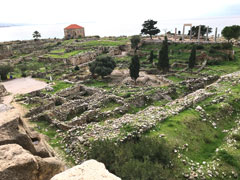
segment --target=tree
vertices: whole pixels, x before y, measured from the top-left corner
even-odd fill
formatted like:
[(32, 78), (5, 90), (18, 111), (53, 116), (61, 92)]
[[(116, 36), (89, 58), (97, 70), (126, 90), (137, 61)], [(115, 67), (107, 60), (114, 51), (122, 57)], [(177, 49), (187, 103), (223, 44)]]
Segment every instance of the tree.
[(236, 25), (232, 25), (234, 26), (228, 26), (224, 27), (223, 31), (222, 29), (222, 34), (224, 38), (228, 40), (228, 43), (232, 38), (233, 40), (233, 38), (237, 40), (240, 36), (240, 26)]
[(111, 74), (115, 67), (116, 67), (116, 63), (115, 62), (111, 56), (98, 56), (95, 61), (89, 64), (89, 69), (92, 74), (92, 75), (96, 74), (102, 77), (103, 79), (104, 77), (105, 76)]
[(149, 58), (149, 61), (152, 65), (154, 57), (154, 53), (153, 50), (151, 50)]
[(0, 77), (1, 75), (0, 79), (3, 80), (7, 80), (7, 77), (8, 73), (13, 71), (13, 67), (9, 65), (0, 65)]
[(192, 69), (194, 68), (196, 61), (196, 46), (193, 46), (191, 52), (191, 54), (189, 58), (189, 65), (188, 63), (189, 69), (193, 70)]
[[(199, 27), (200, 26), (194, 26), (190, 29), (192, 30), (192, 36), (197, 37), (198, 37)], [(203, 36), (207, 33), (207, 27), (204, 25), (200, 25), (201, 27), (200, 31), (200, 35)], [(210, 27), (209, 26), (208, 33), (210, 34), (212, 32), (212, 28)], [(190, 35), (190, 31), (189, 30), (188, 35)]]
[(140, 36), (138, 35), (134, 35), (136, 36), (132, 36), (131, 39), (131, 48), (136, 50), (135, 51), (135, 53), (138, 48), (138, 44), (140, 43)]
[(232, 27), (233, 33), (234, 31), (233, 38), (236, 40), (238, 40), (240, 36), (240, 26), (236, 25), (233, 25)]
[(153, 26), (157, 24), (157, 21), (154, 21), (150, 19), (146, 21), (144, 21), (144, 22), (142, 26), (143, 26), (143, 29), (141, 30), (141, 34), (146, 34), (150, 35), (151, 40), (152, 39), (152, 35), (156, 35), (156, 34), (160, 33), (160, 30), (156, 27)]
[(130, 72), (131, 79), (132, 78), (135, 82), (136, 85), (136, 81), (139, 76), (140, 66), (140, 64), (139, 59), (137, 55), (134, 55), (131, 60), (131, 63), (129, 68)]
[(163, 44), (161, 50), (159, 52), (158, 66), (158, 69), (162, 69), (163, 73), (165, 73), (169, 71), (169, 64), (168, 49), (168, 40), (166, 36), (165, 37), (165, 41), (164, 39)]
[(33, 36), (33, 37), (36, 42), (38, 39), (39, 37), (40, 39), (41, 35), (38, 31), (34, 31)]

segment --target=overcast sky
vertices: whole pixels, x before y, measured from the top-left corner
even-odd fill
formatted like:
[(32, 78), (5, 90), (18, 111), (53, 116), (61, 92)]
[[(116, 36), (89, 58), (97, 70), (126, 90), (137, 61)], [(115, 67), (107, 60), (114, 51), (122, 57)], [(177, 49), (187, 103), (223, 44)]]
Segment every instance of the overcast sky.
[(166, 1), (156, 0), (95, 0), (42, 0), (38, 1), (34, 0), (1, 0), (0, 13), (0, 22), (9, 23), (45, 24), (47, 24), (81, 22), (112, 22), (121, 24), (125, 24), (133, 22), (136, 23), (141, 23), (145, 20), (150, 18), (158, 21), (163, 20), (193, 19), (198, 18), (209, 18), (227, 16), (240, 16), (240, 0), (198, 0), (200, 1), (192, 0), (168, 0)]
[[(175, 29), (182, 31), (183, 25), (191, 23), (194, 26), (202, 24), (210, 27), (214, 30), (211, 35), (215, 33), (215, 28), (219, 28), (217, 34), (221, 34), (221, 30), (226, 26), (237, 24), (240, 25), (240, 0), (163, 0), (102, 0), (29, 0), (1, 0), (0, 7), (0, 23), (21, 24), (28, 24), (28, 26), (15, 26), (7, 28), (0, 28), (0, 41), (21, 40), (32, 39), (32, 32), (38, 30), (41, 34), (42, 38), (64, 38), (64, 33), (63, 29), (70, 24), (78, 24), (84, 27), (87, 36), (94, 35), (106, 36), (135, 35), (141, 32), (142, 25), (145, 20), (152, 19), (158, 22), (157, 26), (161, 31), (161, 35), (167, 31), (175, 32)], [(185, 33), (191, 28), (187, 27)]]

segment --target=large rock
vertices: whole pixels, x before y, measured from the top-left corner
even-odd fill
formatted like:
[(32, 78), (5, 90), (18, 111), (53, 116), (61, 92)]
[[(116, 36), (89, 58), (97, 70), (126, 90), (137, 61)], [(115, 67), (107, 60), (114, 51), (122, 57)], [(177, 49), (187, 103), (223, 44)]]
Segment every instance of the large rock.
[(88, 160), (80, 165), (76, 166), (61, 173), (54, 176), (51, 180), (121, 180), (121, 179), (114, 175), (110, 173), (109, 172), (105, 167), (106, 166), (102, 163), (100, 163), (95, 160)]
[(54, 158), (41, 158), (37, 156), (32, 155), (30, 152), (22, 148), (20, 145), (16, 144), (7, 144), (9, 145), (4, 145), (0, 146), (0, 179), (3, 180), (48, 180), (56, 174), (62, 172), (64, 167), (63, 166), (59, 161)]
[(8, 95), (7, 94), (7, 92), (5, 88), (1, 83), (0, 86), (0, 97)]
[(15, 117), (15, 118), (7, 120), (8, 119), (1, 119), (0, 117), (0, 145), (13, 144), (18, 144), (24, 148), (25, 149), (29, 151), (34, 155), (36, 155), (42, 157), (49, 157), (54, 156), (54, 154), (52, 150), (47, 144), (43, 138), (37, 133), (29, 130), (25, 124), (20, 117)]

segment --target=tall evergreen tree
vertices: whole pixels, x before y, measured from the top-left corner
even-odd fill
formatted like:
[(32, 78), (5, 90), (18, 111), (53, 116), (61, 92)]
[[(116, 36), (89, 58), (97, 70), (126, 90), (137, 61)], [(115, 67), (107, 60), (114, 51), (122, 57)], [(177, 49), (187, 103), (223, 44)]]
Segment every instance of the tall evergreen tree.
[(168, 49), (168, 40), (166, 36), (165, 37), (165, 41), (164, 39), (163, 44), (161, 50), (159, 52), (158, 66), (158, 69), (160, 69), (164, 72), (162, 73), (165, 73), (169, 71), (169, 64)]
[(129, 67), (131, 79), (132, 78), (135, 82), (136, 85), (136, 81), (139, 76), (140, 67), (140, 63), (139, 60), (138, 55), (134, 55), (131, 60), (131, 63)]
[(151, 50), (149, 58), (149, 62), (152, 64), (153, 63), (154, 55), (153, 50)]
[(188, 63), (189, 69), (193, 70), (192, 69), (194, 68), (196, 61), (196, 46), (193, 46), (191, 52), (191, 54), (189, 58), (189, 65)]

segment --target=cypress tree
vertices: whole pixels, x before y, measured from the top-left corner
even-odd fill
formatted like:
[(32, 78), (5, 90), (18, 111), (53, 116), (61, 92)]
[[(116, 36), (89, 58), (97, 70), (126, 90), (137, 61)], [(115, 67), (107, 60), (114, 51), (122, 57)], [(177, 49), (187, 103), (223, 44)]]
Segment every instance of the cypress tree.
[(153, 62), (154, 56), (153, 50), (151, 50), (150, 54), (149, 61), (152, 65)]
[(140, 66), (140, 64), (139, 59), (137, 55), (134, 55), (131, 60), (131, 63), (129, 68), (130, 72), (131, 79), (132, 78), (135, 82), (136, 85), (136, 81), (139, 76)]
[(192, 69), (194, 68), (196, 61), (196, 46), (193, 46), (191, 52), (191, 54), (189, 58), (189, 65), (188, 63), (189, 69), (193, 70)]
[(158, 69), (162, 69), (163, 71), (163, 73), (165, 73), (169, 71), (169, 64), (168, 49), (168, 40), (166, 36), (165, 35), (165, 40), (163, 41), (163, 45), (160, 51), (159, 52), (158, 67)]

